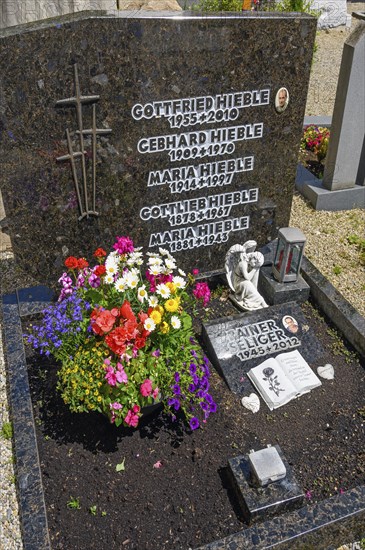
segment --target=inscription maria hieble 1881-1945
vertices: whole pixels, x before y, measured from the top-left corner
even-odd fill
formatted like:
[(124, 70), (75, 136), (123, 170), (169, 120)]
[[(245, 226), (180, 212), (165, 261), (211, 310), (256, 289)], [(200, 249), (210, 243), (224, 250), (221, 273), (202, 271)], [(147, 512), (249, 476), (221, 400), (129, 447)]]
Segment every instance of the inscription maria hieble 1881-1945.
[[(185, 14), (179, 17), (120, 12), (117, 17), (85, 13), (3, 31), (0, 35), (1, 113), (1, 155), (2, 191), (9, 228), (19, 265), (46, 281), (55, 280), (66, 255), (90, 254), (96, 246), (110, 247), (116, 235), (129, 235), (146, 250), (161, 246), (170, 250), (185, 270), (196, 266), (203, 271), (223, 268), (225, 253), (232, 244), (254, 238), (261, 245), (276, 237), (278, 228), (288, 226), (316, 24), (315, 19), (307, 15), (235, 14), (214, 17)], [(77, 105), (58, 101), (76, 96), (75, 64), (80, 96), (95, 98)], [(67, 157), (71, 162), (56, 163), (56, 159)], [(278, 103), (282, 96), (285, 103), (283, 109)]]

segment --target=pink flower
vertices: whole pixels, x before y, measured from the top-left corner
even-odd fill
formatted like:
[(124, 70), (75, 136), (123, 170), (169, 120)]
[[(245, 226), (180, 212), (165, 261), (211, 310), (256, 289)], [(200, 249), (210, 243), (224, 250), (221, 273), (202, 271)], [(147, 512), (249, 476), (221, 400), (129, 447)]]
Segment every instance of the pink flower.
[(134, 247), (133, 242), (129, 237), (125, 237), (124, 236), (120, 237), (117, 237), (117, 241), (113, 246), (113, 247), (118, 253), (122, 255), (134, 251)]
[(195, 276), (199, 274), (199, 269), (196, 268), (192, 270), (192, 274)]
[(119, 410), (122, 409), (123, 406), (119, 403), (117, 402), (113, 402), (115, 403), (110, 403), (110, 408), (115, 410)]
[(116, 379), (118, 382), (119, 383), (126, 383), (128, 382), (128, 378), (121, 363), (117, 363)]
[(306, 497), (309, 501), (310, 500), (312, 499), (312, 495), (311, 491), (307, 490), (305, 494), (305, 499)]
[(196, 283), (193, 293), (196, 299), (201, 301), (202, 299), (203, 303), (204, 308), (208, 303), (210, 299), (210, 291), (207, 283), (202, 282), (204, 283)]
[(158, 469), (162, 467), (162, 463), (161, 461), (157, 461), (153, 466), (153, 468), (154, 468)]
[(141, 385), (140, 388), (140, 392), (142, 395), (142, 396), (146, 397), (150, 395), (152, 391), (152, 383), (150, 379), (146, 379)]
[(117, 380), (117, 378), (113, 367), (111, 366), (109, 366), (108, 368), (107, 366), (105, 378), (107, 380), (108, 384), (112, 386), (116, 386)]
[(156, 400), (159, 394), (159, 389), (160, 388), (156, 387), (152, 394), (153, 398)]
[(125, 423), (133, 427), (137, 427), (139, 419), (139, 418), (138, 414), (134, 414), (132, 410), (128, 410), (128, 412), (125, 418), (124, 419)]

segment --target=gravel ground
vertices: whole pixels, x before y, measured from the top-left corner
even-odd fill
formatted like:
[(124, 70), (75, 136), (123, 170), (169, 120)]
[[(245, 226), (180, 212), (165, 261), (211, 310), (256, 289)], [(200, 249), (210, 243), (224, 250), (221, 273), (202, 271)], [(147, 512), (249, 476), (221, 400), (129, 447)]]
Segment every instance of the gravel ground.
[[(315, 212), (300, 195), (294, 195), (290, 225), (300, 228), (307, 237), (306, 255), (361, 314), (365, 316), (365, 270), (359, 260), (359, 252), (355, 245), (348, 242), (347, 238), (354, 234), (364, 238), (365, 212), (360, 210), (345, 212)], [(349, 34), (349, 29), (334, 29), (329, 31), (321, 31), (317, 33), (317, 48), (311, 76), (306, 111), (306, 115), (332, 115), (343, 44)], [(13, 464), (12, 443), (0, 436), (0, 549), (9, 550), (21, 550), (22, 546), (18, 518), (18, 507), (14, 482), (15, 476)], [(2, 287), (7, 289), (15, 286), (11, 257), (10, 245), (5, 236), (0, 234), (0, 268), (2, 272)], [(0, 331), (0, 429), (9, 419), (7, 401), (6, 378), (1, 336)], [(364, 2), (357, 4), (348, 4), (348, 13), (365, 10)], [(341, 550), (360, 547), (350, 543)], [(357, 23), (353, 18), (352, 27)]]

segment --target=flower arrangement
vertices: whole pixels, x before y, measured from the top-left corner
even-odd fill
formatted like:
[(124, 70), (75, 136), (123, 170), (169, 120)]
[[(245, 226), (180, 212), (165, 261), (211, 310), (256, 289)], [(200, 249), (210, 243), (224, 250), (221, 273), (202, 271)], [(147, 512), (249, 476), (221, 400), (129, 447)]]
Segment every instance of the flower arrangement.
[[(159, 249), (159, 253), (147, 253), (147, 268), (144, 278), (141, 272), (144, 260), (141, 248), (135, 248), (130, 237), (118, 237), (112, 251), (108, 254), (101, 247), (94, 252), (95, 264), (92, 268), (85, 258), (68, 257), (65, 262), (67, 269), (59, 280), (62, 286), (58, 301), (44, 309), (42, 324), (32, 327), (32, 332), (26, 336), (27, 342), (46, 356), (51, 355), (60, 361), (57, 387), (72, 412), (98, 411), (105, 414), (118, 426), (122, 424), (137, 428), (143, 407), (160, 402), (174, 415), (180, 408), (192, 430), (198, 428), (217, 407), (209, 391), (209, 364), (193, 337), (192, 318), (185, 308), (200, 299), (204, 306), (209, 302), (210, 292), (207, 283), (195, 283), (194, 277), (178, 269), (174, 259), (167, 250)], [(187, 292), (188, 286), (194, 286), (191, 294)]]
[(316, 154), (318, 162), (320, 162), (326, 157), (327, 153), (330, 134), (329, 128), (319, 127), (314, 125), (310, 125), (305, 127), (303, 136), (301, 142), (301, 149), (304, 150), (310, 151)]

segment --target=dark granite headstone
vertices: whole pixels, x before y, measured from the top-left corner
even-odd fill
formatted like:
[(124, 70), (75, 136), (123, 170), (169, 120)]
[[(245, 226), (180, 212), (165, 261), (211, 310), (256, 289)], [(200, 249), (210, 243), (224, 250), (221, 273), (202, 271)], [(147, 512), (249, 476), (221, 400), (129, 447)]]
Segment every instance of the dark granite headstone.
[(245, 393), (243, 382), (247, 388), (244, 378), (249, 370), (261, 363), (270, 356), (276, 356), (281, 353), (297, 349), (310, 365), (322, 356), (323, 350), (321, 345), (308, 324), (299, 306), (293, 302), (289, 302), (252, 312), (232, 316), (211, 321), (203, 324), (203, 335), (209, 352), (209, 356), (215, 366), (223, 375), (231, 391), (241, 395)]
[[(117, 16), (85, 12), (1, 31), (0, 36), (0, 162), (2, 192), (14, 251), (20, 267), (35, 275), (41, 282), (55, 282), (66, 255), (90, 255), (97, 245), (109, 249), (117, 235), (130, 235), (137, 244), (154, 250), (159, 245), (170, 250), (184, 269), (198, 267), (203, 272), (223, 267), (226, 252), (232, 244), (254, 238), (261, 245), (276, 237), (277, 229), (288, 225), (316, 26), (315, 18), (302, 14), (225, 14), (220, 17), (184, 13), (178, 16), (146, 12), (120, 12)], [(96, 104), (95, 121), (97, 148), (96, 187), (92, 182), (92, 139), (86, 131), (83, 149), (76, 130), (92, 128), (93, 104)], [(74, 68), (76, 62), (81, 97), (82, 125), (77, 120), (74, 102), (55, 103), (76, 96)], [(73, 182), (70, 161), (56, 162), (57, 158), (71, 154), (66, 139), (66, 128), (70, 133), (72, 152), (81, 153), (74, 158), (79, 187)], [(279, 89), (287, 89), (285, 111), (278, 105)], [(81, 168), (83, 150), (85, 161), (86, 185)], [(111, 128), (111, 133), (99, 132)]]

